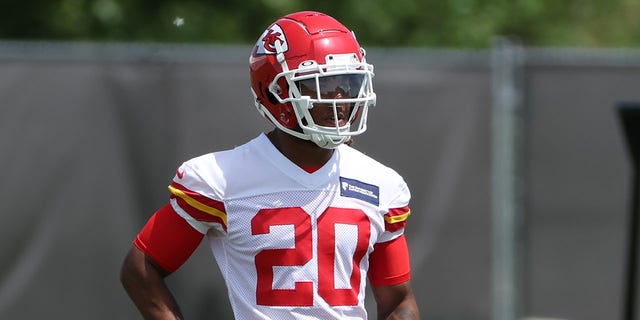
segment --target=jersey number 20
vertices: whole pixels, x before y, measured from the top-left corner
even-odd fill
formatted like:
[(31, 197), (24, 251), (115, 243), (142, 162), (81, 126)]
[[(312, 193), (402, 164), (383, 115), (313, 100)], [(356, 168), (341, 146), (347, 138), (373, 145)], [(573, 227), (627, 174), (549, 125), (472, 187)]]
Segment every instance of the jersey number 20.
[[(330, 306), (340, 306), (357, 305), (361, 281), (360, 262), (366, 253), (370, 237), (370, 223), (368, 218), (362, 210), (355, 209), (328, 207), (317, 220), (318, 240), (316, 244), (318, 255), (318, 293)], [(282, 225), (293, 225), (295, 232), (295, 247), (284, 249), (265, 249), (258, 253), (255, 258), (257, 274), (257, 291), (256, 296), (258, 305), (275, 306), (313, 306), (313, 283), (309, 281), (296, 281), (294, 289), (273, 289), (273, 266), (301, 266), (306, 264), (312, 259), (313, 245), (312, 229), (310, 216), (300, 207), (289, 207), (287, 208), (261, 209), (252, 220), (252, 235), (269, 234), (269, 226)], [(355, 251), (352, 257), (352, 264), (353, 268), (349, 279), (351, 288), (343, 289), (334, 286), (336, 250), (336, 224), (355, 225), (359, 233), (351, 237), (356, 243)]]

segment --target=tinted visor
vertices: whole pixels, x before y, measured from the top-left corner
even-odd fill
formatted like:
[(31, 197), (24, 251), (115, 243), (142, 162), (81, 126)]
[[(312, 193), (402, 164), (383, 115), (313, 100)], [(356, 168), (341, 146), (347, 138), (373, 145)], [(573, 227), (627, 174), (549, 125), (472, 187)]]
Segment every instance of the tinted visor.
[(363, 74), (345, 74), (341, 75), (336, 75), (320, 77), (316, 77), (297, 81), (296, 84), (302, 95), (309, 96), (313, 99), (349, 99), (356, 98), (360, 95), (365, 75)]

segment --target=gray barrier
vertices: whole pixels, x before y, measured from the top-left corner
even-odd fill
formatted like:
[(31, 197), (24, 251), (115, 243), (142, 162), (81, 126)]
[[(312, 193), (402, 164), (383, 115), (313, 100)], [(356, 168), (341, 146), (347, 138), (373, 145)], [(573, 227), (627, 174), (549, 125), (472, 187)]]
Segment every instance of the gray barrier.
[[(118, 271), (123, 256), (144, 220), (168, 198), (166, 187), (179, 163), (196, 155), (235, 146), (270, 128), (252, 107), (248, 82), (248, 47), (179, 46), (73, 43), (0, 43), (0, 166), (3, 170), (0, 197), (0, 319), (135, 319), (140, 318), (119, 284)], [(518, 257), (516, 300), (520, 315), (587, 320), (615, 319), (621, 316), (626, 222), (630, 192), (630, 168), (613, 107), (619, 100), (640, 100), (640, 53), (625, 51), (528, 49), (524, 50), (520, 84), (516, 87), (523, 99), (522, 154), (522, 225), (517, 225)], [(490, 52), (482, 51), (369, 49), (369, 59), (376, 67), (375, 89), (380, 101), (370, 114), (369, 131), (356, 139), (356, 147), (403, 173), (413, 193), (412, 214), (407, 228), (416, 295), (425, 319), (492, 320), (495, 300), (492, 190), (492, 114), (495, 101)], [(230, 311), (223, 282), (207, 248), (203, 246), (169, 281), (188, 319), (229, 318)], [(367, 308), (374, 314), (371, 298)]]

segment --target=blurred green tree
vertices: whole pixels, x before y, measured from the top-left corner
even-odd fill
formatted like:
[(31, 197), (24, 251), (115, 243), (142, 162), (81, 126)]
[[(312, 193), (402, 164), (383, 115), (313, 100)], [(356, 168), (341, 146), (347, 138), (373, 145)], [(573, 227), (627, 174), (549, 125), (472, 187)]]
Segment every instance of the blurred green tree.
[(331, 1), (287, 0), (218, 0), (214, 1), (194, 0), (175, 1), (165, 0), (145, 1), (133, 0), (4, 0), (0, 4), (0, 39), (143, 42), (215, 43), (236, 44), (252, 44), (271, 21), (287, 13), (300, 10), (315, 10), (328, 13), (355, 30), (360, 41), (369, 46), (480, 48), (489, 46), (492, 38), (497, 35), (518, 37), (524, 43), (531, 46), (621, 46), (636, 47), (640, 45), (640, 0), (435, 0), (353, 0)]

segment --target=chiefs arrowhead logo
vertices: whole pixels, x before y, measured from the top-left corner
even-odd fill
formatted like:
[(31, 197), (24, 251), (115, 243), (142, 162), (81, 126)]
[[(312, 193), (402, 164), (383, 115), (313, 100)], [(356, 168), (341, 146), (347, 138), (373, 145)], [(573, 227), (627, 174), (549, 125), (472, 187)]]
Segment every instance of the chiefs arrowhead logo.
[(283, 52), (288, 51), (288, 44), (286, 38), (282, 29), (279, 25), (275, 24), (266, 30), (258, 40), (256, 53), (259, 54), (277, 54), (276, 43), (278, 43), (281, 45)]
[(182, 179), (184, 175), (184, 171), (180, 171), (180, 169), (178, 169), (177, 171), (176, 169), (176, 174), (179, 179)]

